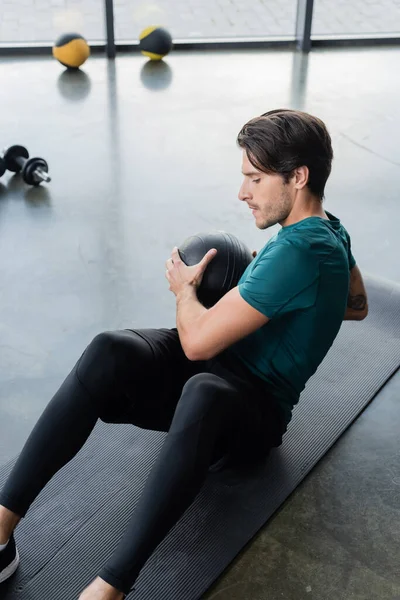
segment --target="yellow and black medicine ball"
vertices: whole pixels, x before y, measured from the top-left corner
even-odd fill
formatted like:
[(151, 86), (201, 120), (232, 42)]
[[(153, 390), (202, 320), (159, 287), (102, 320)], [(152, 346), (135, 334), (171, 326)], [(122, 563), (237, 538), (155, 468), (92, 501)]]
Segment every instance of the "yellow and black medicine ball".
[(90, 48), (87, 42), (80, 34), (68, 33), (69, 34), (64, 34), (58, 39), (53, 47), (53, 56), (64, 66), (71, 69), (78, 69), (87, 59), (90, 55)]
[(156, 26), (151, 26), (142, 31), (139, 37), (139, 47), (142, 54), (154, 61), (159, 61), (170, 52), (173, 46), (172, 36), (166, 29)]

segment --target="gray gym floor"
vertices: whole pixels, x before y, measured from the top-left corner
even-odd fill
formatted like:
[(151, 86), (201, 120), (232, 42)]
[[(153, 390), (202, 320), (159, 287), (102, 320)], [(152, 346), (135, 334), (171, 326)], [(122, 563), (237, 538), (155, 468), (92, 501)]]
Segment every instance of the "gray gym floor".
[[(241, 179), (241, 155), (235, 144), (236, 134), (247, 119), (275, 107), (292, 107), (310, 111), (325, 120), (332, 134), (336, 158), (327, 190), (326, 208), (342, 219), (353, 238), (353, 250), (362, 271), (400, 282), (399, 185), (400, 82), (397, 77), (400, 49), (382, 49), (313, 51), (307, 58), (288, 51), (265, 51), (172, 53), (162, 65), (148, 65), (140, 55), (119, 56), (115, 63), (93, 56), (74, 78), (51, 59), (4, 59), (0, 65), (2, 88), (0, 103), (2, 146), (19, 143), (48, 160), (53, 182), (38, 189), (29, 189), (16, 177), (4, 176), (0, 182), (0, 464), (18, 453), (43, 409), (89, 341), (98, 331), (128, 327), (169, 327), (175, 324), (175, 302), (164, 276), (164, 264), (173, 248), (192, 233), (212, 229), (227, 229), (242, 239), (253, 249), (259, 249), (273, 232), (256, 230), (251, 214), (236, 198)], [(400, 598), (400, 576), (398, 568), (400, 478), (398, 436), (400, 377), (395, 376), (237, 560), (206, 597), (219, 599), (286, 600), (318, 599), (363, 600)]]

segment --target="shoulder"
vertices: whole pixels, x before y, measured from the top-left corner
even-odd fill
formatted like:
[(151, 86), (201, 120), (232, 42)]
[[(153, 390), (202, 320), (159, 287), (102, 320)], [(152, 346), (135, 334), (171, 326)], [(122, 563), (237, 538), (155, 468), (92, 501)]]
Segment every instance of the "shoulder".
[(313, 256), (317, 261), (323, 261), (342, 245), (345, 237), (345, 231), (339, 220), (333, 223), (329, 221), (321, 219), (313, 219), (306, 222), (301, 222), (284, 235), (283, 237), (287, 243), (296, 248), (298, 252), (303, 252), (309, 256)]
[(276, 258), (295, 257), (304, 258), (312, 254), (313, 241), (313, 237), (309, 235), (303, 235), (292, 230), (291, 232), (284, 235), (278, 235), (269, 242), (262, 250), (256, 258), (259, 258), (260, 262), (269, 260), (272, 258)]
[(317, 254), (313, 251), (311, 243), (306, 239), (295, 236), (288, 236), (283, 239), (278, 238), (267, 244), (255, 259), (251, 274), (256, 277), (278, 278), (281, 276), (294, 276), (298, 273), (302, 273), (306, 270), (316, 271), (318, 267), (319, 258)]

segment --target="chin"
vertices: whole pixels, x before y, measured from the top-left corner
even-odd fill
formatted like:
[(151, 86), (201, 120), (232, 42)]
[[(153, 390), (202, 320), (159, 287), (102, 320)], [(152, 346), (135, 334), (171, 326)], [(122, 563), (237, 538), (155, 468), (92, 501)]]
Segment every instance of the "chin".
[(269, 219), (268, 221), (264, 221), (260, 226), (260, 229), (266, 229), (275, 226), (276, 224), (280, 224), (280, 220), (275, 218), (273, 219)]
[(256, 227), (261, 230), (264, 230), (270, 227), (276, 223), (272, 223), (263, 221), (257, 221), (256, 219)]

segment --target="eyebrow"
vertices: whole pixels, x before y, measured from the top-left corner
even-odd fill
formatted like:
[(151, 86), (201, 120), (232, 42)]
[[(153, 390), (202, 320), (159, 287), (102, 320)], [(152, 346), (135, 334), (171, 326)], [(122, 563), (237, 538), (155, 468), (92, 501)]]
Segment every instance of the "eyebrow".
[(242, 174), (246, 176), (252, 176), (257, 175), (257, 176), (261, 175), (261, 173), (257, 171), (243, 172), (242, 170)]

